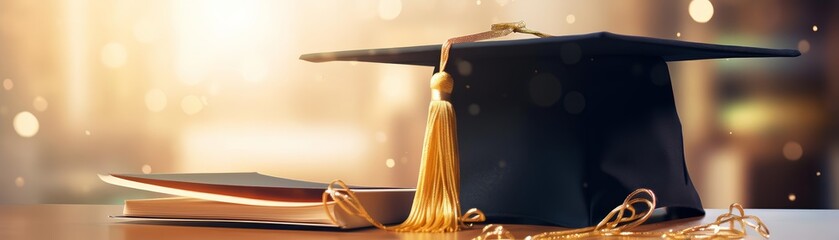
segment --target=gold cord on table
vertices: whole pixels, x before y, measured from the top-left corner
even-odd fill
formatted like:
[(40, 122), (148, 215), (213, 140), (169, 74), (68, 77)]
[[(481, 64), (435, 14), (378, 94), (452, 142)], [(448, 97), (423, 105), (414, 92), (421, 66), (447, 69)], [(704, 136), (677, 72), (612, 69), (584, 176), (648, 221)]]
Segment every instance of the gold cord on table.
[[(764, 238), (769, 238), (769, 229), (757, 216), (746, 215), (742, 205), (735, 203), (729, 207), (729, 212), (721, 215), (712, 223), (687, 228), (677, 231), (669, 231), (665, 232), (653, 231), (636, 232), (632, 229), (642, 224), (651, 216), (656, 204), (655, 194), (651, 190), (641, 188), (629, 194), (623, 203), (614, 209), (599, 223), (595, 226), (590, 227), (542, 233), (524, 238), (533, 240), (546, 239), (575, 239), (597, 237), (678, 239), (741, 239), (747, 236), (747, 228), (753, 229)], [(498, 225), (486, 225), (479, 237), (474, 238), (474, 240), (489, 240), (516, 239), (511, 232)], [(646, 211), (638, 214), (634, 205), (646, 205)], [(643, 193), (647, 194), (649, 199), (636, 196)], [(739, 214), (735, 214), (735, 208)]]

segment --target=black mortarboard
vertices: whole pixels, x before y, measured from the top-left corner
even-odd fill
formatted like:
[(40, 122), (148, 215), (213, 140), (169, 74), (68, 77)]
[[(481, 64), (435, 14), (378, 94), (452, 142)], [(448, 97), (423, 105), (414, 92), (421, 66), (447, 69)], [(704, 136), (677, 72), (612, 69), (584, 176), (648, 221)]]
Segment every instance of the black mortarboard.
[[(569, 227), (593, 226), (635, 189), (644, 187), (654, 191), (666, 218), (679, 218), (704, 215), (703, 208), (685, 166), (680, 122), (676, 108), (666, 62), (673, 61), (724, 58), (759, 57), (793, 57), (801, 54), (797, 51), (718, 45), (623, 35), (602, 32), (589, 34), (516, 40), (453, 44), (449, 57), (455, 84), (451, 98), (457, 117), (460, 152), (461, 204), (464, 208), (480, 208), (491, 222), (545, 223)], [(440, 45), (306, 54), (301, 59), (313, 62), (338, 61), (355, 61), (435, 66), (440, 62)]]

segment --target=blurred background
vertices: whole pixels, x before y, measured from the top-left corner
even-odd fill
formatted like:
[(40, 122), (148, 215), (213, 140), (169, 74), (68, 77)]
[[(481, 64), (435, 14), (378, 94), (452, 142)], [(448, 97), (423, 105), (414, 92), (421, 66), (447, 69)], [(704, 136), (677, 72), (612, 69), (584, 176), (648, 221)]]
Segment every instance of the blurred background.
[(432, 68), (348, 62), (314, 64), (298, 60), (299, 55), (312, 52), (438, 44), (448, 38), (487, 30), (492, 23), (524, 20), (529, 28), (556, 35), (577, 34), (601, 31), (700, 42), (794, 49), (803, 52), (799, 58), (761, 59), (725, 59), (669, 63), (683, 131), (688, 168), (706, 208), (722, 208), (735, 201), (752, 208), (839, 208), (839, 67), (839, 14), (839, 1), (709, 1), (705, 0), (571, 1), (499, 0), (444, 1), (440, 0), (186, 1), (39, 1), (7, 0), (0, 5), (0, 203), (121, 203), (124, 199), (157, 196), (149, 193), (107, 185), (97, 178), (97, 173), (143, 173), (256, 171), (271, 175), (323, 182), (338, 178), (357, 185), (413, 186), (416, 181), (429, 97), (427, 84)]

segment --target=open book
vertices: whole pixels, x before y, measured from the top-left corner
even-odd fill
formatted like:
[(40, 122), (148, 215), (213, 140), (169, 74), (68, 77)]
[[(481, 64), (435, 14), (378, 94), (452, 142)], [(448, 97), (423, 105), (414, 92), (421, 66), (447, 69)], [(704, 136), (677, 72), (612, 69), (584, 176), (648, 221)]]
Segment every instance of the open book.
[[(178, 196), (169, 198), (126, 200), (122, 216), (113, 216), (119, 218), (146, 220), (182, 221), (197, 221), (299, 225), (325, 227), (334, 227), (346, 229), (372, 226), (369, 222), (360, 217), (349, 215), (333, 202), (328, 202), (325, 209), (322, 200), (322, 195), (328, 184), (280, 178), (254, 173), (188, 173), (186, 174), (120, 174), (98, 175), (103, 181), (115, 185)], [(359, 201), (366, 206), (370, 215), (385, 224), (400, 222), (406, 218), (410, 210), (415, 189), (351, 186)], [(331, 222), (326, 211), (331, 212), (337, 222)]]

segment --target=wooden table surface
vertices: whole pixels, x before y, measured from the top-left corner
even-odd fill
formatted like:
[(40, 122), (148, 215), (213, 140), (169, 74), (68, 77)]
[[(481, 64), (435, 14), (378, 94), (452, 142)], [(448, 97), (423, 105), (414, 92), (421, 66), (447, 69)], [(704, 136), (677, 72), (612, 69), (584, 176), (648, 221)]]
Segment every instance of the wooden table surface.
[[(199, 239), (203, 240), (224, 239), (407, 239), (471, 239), (480, 233), (480, 227), (455, 233), (441, 234), (397, 233), (383, 231), (371, 228), (348, 231), (332, 231), (246, 225), (235, 227), (220, 225), (216, 226), (198, 225), (171, 225), (111, 219), (107, 216), (121, 214), (122, 205), (0, 205), (0, 239), (5, 240), (28, 239), (72, 239), (85, 240), (108, 239), (128, 239), (132, 240), (147, 239)], [(759, 216), (769, 227), (772, 239), (839, 239), (839, 210), (797, 210), (747, 209), (745, 213)], [(643, 225), (644, 229), (676, 230), (686, 227), (710, 222), (724, 211), (719, 209), (708, 209), (706, 217)], [(503, 225), (519, 238), (546, 231), (553, 231), (563, 229), (556, 227), (525, 225)], [(748, 239), (763, 239), (758, 235), (750, 230)]]

